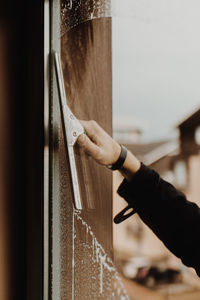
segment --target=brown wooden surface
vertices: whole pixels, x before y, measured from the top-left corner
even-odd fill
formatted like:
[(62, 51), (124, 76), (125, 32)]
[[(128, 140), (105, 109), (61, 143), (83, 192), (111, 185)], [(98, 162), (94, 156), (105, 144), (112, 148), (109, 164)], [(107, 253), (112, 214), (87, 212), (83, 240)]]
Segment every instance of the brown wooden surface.
[[(84, 23), (73, 29), (62, 37), (61, 44), (62, 42), (61, 51), (66, 91), (68, 104), (77, 118), (88, 120), (93, 119), (97, 121), (105, 130), (111, 134), (112, 128), (112, 85), (111, 62), (111, 21), (108, 19), (100, 19)], [(92, 223), (98, 237), (108, 251), (111, 249), (112, 229), (111, 210), (111, 172), (100, 166), (78, 149), (76, 159), (78, 170), (81, 192), (84, 208), (83, 215)]]
[[(67, 99), (67, 103), (77, 118), (88, 120), (93, 119), (97, 121), (105, 130), (111, 134), (112, 130), (112, 81), (111, 58), (111, 20), (107, 18), (89, 21), (74, 28), (62, 37), (61, 42), (61, 53)], [(98, 165), (84, 153), (76, 148), (76, 161), (78, 172), (82, 201), (84, 207), (80, 217), (90, 226), (97, 239), (105, 249), (109, 256), (112, 256), (112, 173), (104, 167)], [(60, 163), (63, 167), (61, 169), (61, 194), (63, 198), (61, 202), (62, 218), (62, 262), (62, 282), (63, 286), (69, 285), (68, 291), (63, 292), (63, 299), (69, 296), (70, 282), (66, 279), (70, 271), (70, 249), (72, 241), (69, 237), (71, 234), (72, 223), (68, 220), (72, 217), (72, 211), (69, 207), (73, 200), (73, 196), (69, 169), (69, 165), (64, 158), (66, 150), (63, 145), (63, 138), (61, 138), (60, 145), (62, 149), (60, 153), (61, 158)], [(75, 279), (75, 289), (79, 289), (76, 299), (86, 299), (87, 291), (87, 287), (86, 280), (90, 280), (92, 270), (92, 266), (87, 265), (88, 254), (84, 252), (81, 246), (88, 243), (88, 233), (79, 222), (75, 221), (76, 238), (75, 251), (75, 263), (78, 269), (79, 262), (82, 261), (81, 265), (82, 271), (76, 270)], [(88, 272), (88, 276), (82, 275)], [(96, 281), (100, 281), (97, 277)]]

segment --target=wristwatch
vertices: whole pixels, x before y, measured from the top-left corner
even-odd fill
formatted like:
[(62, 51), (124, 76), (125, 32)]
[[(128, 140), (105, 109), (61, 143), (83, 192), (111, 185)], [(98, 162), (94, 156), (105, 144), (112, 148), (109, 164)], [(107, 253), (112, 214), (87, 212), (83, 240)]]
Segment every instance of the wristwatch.
[(107, 165), (107, 169), (108, 168), (112, 170), (119, 170), (123, 165), (126, 159), (127, 155), (127, 150), (125, 146), (121, 145), (121, 151), (120, 155), (118, 159), (115, 163), (111, 165)]

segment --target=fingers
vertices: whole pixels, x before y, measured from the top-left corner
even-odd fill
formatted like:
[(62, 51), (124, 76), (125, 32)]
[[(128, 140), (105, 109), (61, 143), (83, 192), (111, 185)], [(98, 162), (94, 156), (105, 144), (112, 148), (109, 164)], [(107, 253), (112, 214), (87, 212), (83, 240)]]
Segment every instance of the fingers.
[(87, 135), (83, 134), (82, 134), (78, 137), (77, 142), (77, 144), (83, 148), (86, 152), (94, 158), (98, 157), (99, 147), (93, 143)]
[(87, 134), (90, 139), (91, 140), (96, 144), (98, 145), (99, 143), (99, 135), (101, 127), (95, 122), (97, 121), (89, 120), (91, 121), (80, 120), (80, 122), (84, 128)]
[(84, 128), (87, 134), (88, 135), (82, 134), (78, 139), (78, 144), (91, 156), (99, 163), (103, 165), (107, 165), (113, 162), (113, 160), (115, 161), (116, 156), (118, 157), (121, 150), (121, 148), (118, 143), (117, 143), (105, 132), (103, 128), (102, 128), (94, 121), (87, 121), (81, 120), (80, 122)]

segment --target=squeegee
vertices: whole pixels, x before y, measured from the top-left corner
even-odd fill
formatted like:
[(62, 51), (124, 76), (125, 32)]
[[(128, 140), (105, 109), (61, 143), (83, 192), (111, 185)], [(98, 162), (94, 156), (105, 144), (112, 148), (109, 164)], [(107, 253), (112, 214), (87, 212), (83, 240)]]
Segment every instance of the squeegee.
[(74, 147), (79, 136), (85, 132), (83, 127), (74, 115), (70, 109), (67, 104), (67, 100), (65, 90), (63, 75), (60, 56), (56, 51), (54, 54), (56, 73), (58, 86), (59, 96), (59, 103), (64, 134), (65, 145), (66, 145), (68, 152), (70, 166), (72, 182), (74, 195), (74, 200), (75, 208), (82, 211), (82, 206), (78, 179), (75, 158), (74, 151)]

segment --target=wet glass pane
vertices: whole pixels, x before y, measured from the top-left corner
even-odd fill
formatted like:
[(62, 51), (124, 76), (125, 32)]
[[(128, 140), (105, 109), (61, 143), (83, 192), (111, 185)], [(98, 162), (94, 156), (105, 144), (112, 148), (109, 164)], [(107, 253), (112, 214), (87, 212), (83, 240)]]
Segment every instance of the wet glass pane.
[[(81, 212), (75, 209), (71, 173), (61, 120), (56, 76), (54, 67), (52, 65), (52, 105), (51, 109), (52, 131), (52, 159), (51, 163), (52, 169), (51, 179), (52, 193), (52, 230), (51, 234), (52, 246), (52, 299), (74, 299), (78, 300), (91, 299), (129, 299), (119, 275), (113, 263), (112, 236), (112, 173), (107, 169), (96, 164), (91, 158), (78, 148), (74, 148), (76, 165), (83, 208)], [(52, 35), (52, 50), (60, 53), (65, 87), (67, 104), (77, 118), (87, 120), (94, 119), (112, 135), (112, 79), (111, 56), (111, 18), (96, 18), (79, 24), (63, 33), (63, 13), (66, 17), (66, 22), (70, 24), (72, 16), (71, 10), (76, 9), (76, 5), (71, 7), (69, 1), (64, 1), (59, 4), (53, 4)], [(99, 17), (103, 16), (103, 11), (97, 13), (105, 4), (95, 7), (95, 12)], [(88, 2), (88, 8), (90, 12), (94, 9), (93, 2)], [(82, 7), (78, 5), (80, 12)]]

